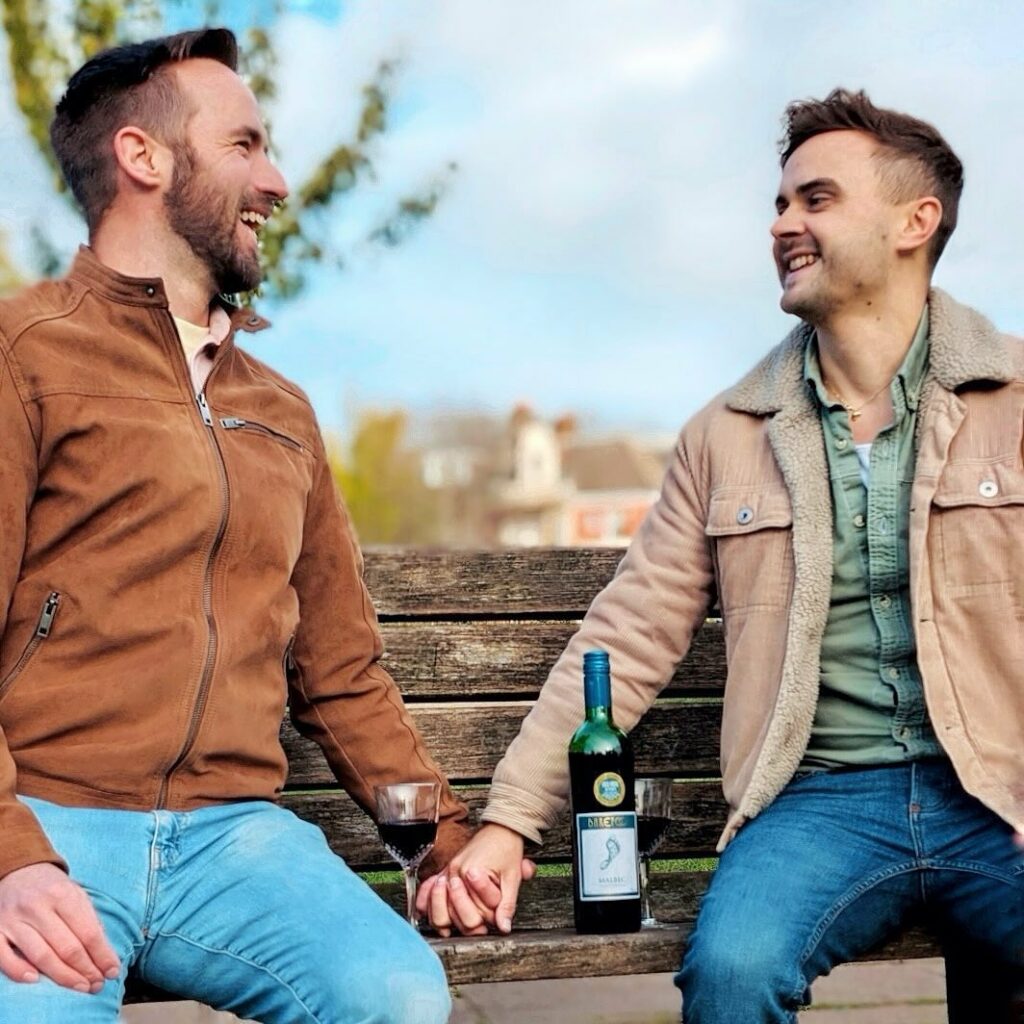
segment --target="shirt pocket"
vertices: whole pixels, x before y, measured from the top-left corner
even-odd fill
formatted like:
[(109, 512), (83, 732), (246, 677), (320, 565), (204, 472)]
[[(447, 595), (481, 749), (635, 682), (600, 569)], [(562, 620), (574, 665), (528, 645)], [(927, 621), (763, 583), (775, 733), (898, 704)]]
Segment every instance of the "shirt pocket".
[(720, 604), (723, 614), (757, 608), (778, 609), (788, 606), (793, 587), (792, 508), (788, 493), (781, 487), (744, 488), (728, 486), (712, 490), (705, 533), (712, 542)]
[(937, 542), (935, 550), (942, 564), (942, 578), (948, 587), (965, 589), (1000, 587), (1017, 592), (1019, 600), (1024, 586), (1024, 470), (1008, 464), (954, 464), (948, 465), (940, 478), (933, 499), (932, 526)]

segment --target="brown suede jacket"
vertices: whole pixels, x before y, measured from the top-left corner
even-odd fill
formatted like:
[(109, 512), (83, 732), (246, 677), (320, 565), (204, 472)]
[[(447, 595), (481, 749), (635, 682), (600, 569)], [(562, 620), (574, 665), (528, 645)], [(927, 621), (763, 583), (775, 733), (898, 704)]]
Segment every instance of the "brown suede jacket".
[(39, 284), (0, 304), (0, 875), (35, 862), (62, 863), (18, 793), (79, 807), (186, 810), (228, 801), (278, 798), (288, 770), (278, 733), (287, 702), (298, 731), (318, 741), (337, 779), (370, 814), (375, 783), (438, 779), (444, 786), (438, 841), (427, 870), (446, 862), (468, 837), (465, 806), (453, 796), (404, 707), (396, 685), (377, 662), (383, 650), (375, 614), (361, 578), (361, 556), (336, 492), (312, 409), (303, 392), (234, 345), (234, 330), (258, 331), (267, 323), (249, 310), (234, 310), (232, 334), (220, 347), (204, 391), (197, 400), (161, 282), (114, 274), (83, 247), (67, 279)]

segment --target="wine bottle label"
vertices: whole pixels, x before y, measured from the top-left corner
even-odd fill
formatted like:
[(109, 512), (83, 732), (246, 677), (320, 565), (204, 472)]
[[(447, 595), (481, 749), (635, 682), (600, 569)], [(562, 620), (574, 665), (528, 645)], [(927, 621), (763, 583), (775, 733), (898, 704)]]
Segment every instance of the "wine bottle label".
[(615, 807), (622, 803), (625, 796), (625, 784), (622, 776), (615, 772), (609, 771), (601, 774), (594, 782), (593, 791), (595, 797), (599, 803), (606, 807)]
[(581, 813), (576, 815), (576, 824), (579, 855), (579, 895), (581, 900), (608, 900), (638, 898), (639, 892), (636, 831), (637, 819), (635, 812), (613, 813)]

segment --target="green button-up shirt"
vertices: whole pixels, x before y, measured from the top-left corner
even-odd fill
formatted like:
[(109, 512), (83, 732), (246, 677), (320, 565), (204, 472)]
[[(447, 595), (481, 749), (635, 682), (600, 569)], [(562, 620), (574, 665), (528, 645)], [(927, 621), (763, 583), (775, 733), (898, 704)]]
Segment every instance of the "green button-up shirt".
[(813, 769), (894, 763), (943, 754), (930, 725), (917, 663), (909, 594), (909, 499), (914, 469), (914, 433), (920, 390), (928, 359), (928, 311), (926, 306), (908, 353), (890, 386), (894, 419), (868, 446), (854, 444), (846, 409), (829, 395), (823, 383), (815, 340), (807, 349), (804, 374), (820, 405), (834, 512), (834, 566), (830, 610), (822, 643), (820, 692), (810, 743), (801, 767)]

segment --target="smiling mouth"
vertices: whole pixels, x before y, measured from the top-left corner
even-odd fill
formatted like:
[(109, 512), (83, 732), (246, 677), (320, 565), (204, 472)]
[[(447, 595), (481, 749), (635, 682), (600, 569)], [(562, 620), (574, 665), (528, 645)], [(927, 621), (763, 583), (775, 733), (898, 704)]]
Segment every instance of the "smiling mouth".
[(266, 223), (268, 218), (264, 215), (254, 210), (243, 210), (240, 215), (240, 219), (251, 231), (258, 239), (260, 231)]
[(787, 272), (791, 273), (814, 264), (819, 260), (817, 254), (803, 254), (791, 258), (785, 264)]

